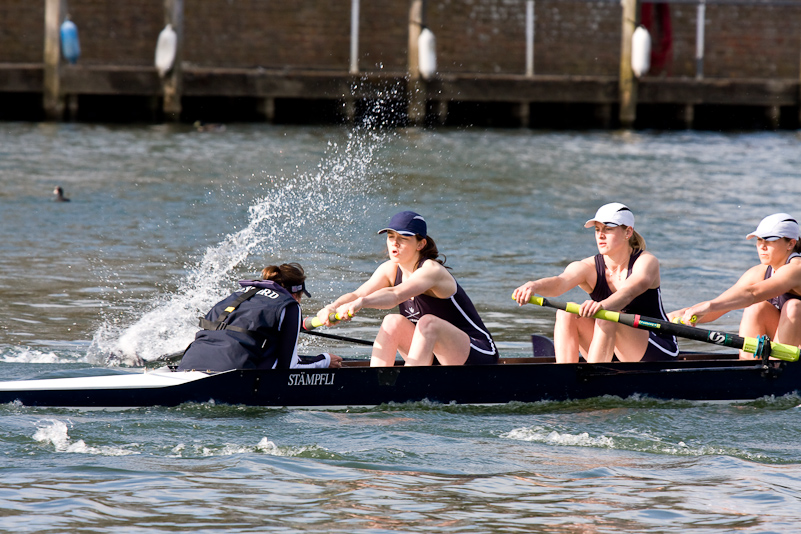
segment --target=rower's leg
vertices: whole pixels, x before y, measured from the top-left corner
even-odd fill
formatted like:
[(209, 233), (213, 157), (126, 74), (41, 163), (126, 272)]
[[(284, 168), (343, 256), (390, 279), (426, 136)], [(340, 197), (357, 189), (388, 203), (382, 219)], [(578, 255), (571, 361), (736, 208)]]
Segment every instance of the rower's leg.
[[(620, 361), (629, 362), (641, 361), (648, 348), (649, 338), (649, 332), (646, 330), (636, 329), (625, 325), (614, 323), (610, 323), (617, 326), (616, 334), (614, 342), (614, 352)], [(610, 358), (604, 361), (611, 361), (611, 355)], [(606, 323), (609, 321), (602, 321)]]
[[(744, 308), (739, 330), (740, 337), (758, 337), (762, 335), (766, 335), (773, 337), (777, 335), (780, 313), (769, 301), (762, 301)], [(754, 359), (753, 354), (740, 351), (740, 359)]]
[(594, 327), (594, 332), (588, 354), (586, 358), (589, 363), (594, 363), (611, 362), (615, 352), (615, 347), (619, 331), (622, 331), (622, 325), (610, 321), (596, 320)]
[(418, 321), (406, 361), (406, 366), (432, 365), (434, 354), (441, 365), (463, 365), (469, 356), (470, 348), (470, 339), (468, 335), (452, 324), (442, 319), (432, 315), (425, 315)]
[(593, 332), (595, 320), (591, 318), (583, 318), (568, 312), (557, 310), (554, 331), (554, 346), (557, 363), (578, 363), (580, 353), (586, 356), (593, 338)]
[(410, 321), (404, 317), (398, 314), (390, 314), (385, 317), (374, 342), (371, 359), (371, 366), (380, 367), (394, 366), (397, 352), (399, 352), (405, 357), (408, 352), (415, 330), (415, 325)]
[(793, 299), (787, 301), (781, 310), (777, 328), (774, 335), (772, 336), (772, 340), (777, 342), (795, 346), (801, 346), (801, 300)]

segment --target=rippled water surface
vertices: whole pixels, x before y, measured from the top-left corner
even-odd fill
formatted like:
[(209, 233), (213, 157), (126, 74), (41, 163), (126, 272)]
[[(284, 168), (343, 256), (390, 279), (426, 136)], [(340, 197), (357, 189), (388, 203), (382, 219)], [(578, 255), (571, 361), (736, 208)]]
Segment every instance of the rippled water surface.
[[(550, 133), (521, 130), (377, 130), (342, 127), (227, 126), (224, 131), (198, 132), (187, 126), (126, 126), (2, 123), (0, 127), (0, 369), (4, 379), (73, 375), (155, 359), (183, 348), (194, 336), (196, 317), (231, 290), (236, 280), (274, 262), (299, 261), (307, 268), (313, 298), (303, 302), (307, 313), (361, 282), (381, 260), (384, 242), (375, 233), (396, 210), (412, 209), (423, 213), (454, 274), (472, 297), (506, 356), (527, 354), (530, 333), (551, 335), (553, 312), (512, 305), (510, 292), (525, 280), (557, 273), (569, 262), (595, 253), (593, 235), (581, 226), (603, 202), (622, 201), (635, 211), (638, 229), (661, 262), (664, 303), (670, 310), (717, 295), (758, 259), (746, 237), (764, 215), (779, 211), (800, 215), (801, 139), (797, 133), (597, 132)], [(99, 412), (0, 405), (0, 530), (10, 532), (677, 532), (799, 532), (801, 481), (801, 398), (791, 396), (742, 404), (707, 405), (636, 398), (473, 407), (421, 403), (335, 411), (259, 409), (209, 404)], [(336, 333), (371, 339), (383, 314), (368, 310)], [(360, 346), (303, 338), (306, 353), (324, 347), (345, 356), (366, 357)], [(718, 321), (719, 328), (736, 331), (740, 315), (732, 313)], [(56, 184), (64, 187), (70, 203), (51, 201)], [(699, 344), (683, 343), (684, 348), (709, 349)]]

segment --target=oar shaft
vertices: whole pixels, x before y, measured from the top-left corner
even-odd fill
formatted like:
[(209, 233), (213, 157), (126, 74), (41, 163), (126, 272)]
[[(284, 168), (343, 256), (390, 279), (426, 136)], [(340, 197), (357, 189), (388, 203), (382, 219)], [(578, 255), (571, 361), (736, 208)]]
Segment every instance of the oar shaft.
[[(599, 310), (593, 317), (618, 323), (640, 329), (661, 332), (703, 342), (730, 347), (760, 356), (764, 349), (764, 342), (757, 338), (750, 338), (724, 332), (708, 330), (648, 317), (604, 310)], [(770, 356), (787, 361), (798, 361), (800, 351), (798, 347), (780, 343), (770, 342)], [(576, 303), (555, 301), (544, 297), (532, 296), (528, 302), (537, 305), (559, 309), (575, 314), (579, 313), (580, 305)]]
[(301, 331), (309, 335), (317, 336), (325, 338), (349, 342), (368, 346), (372, 346), (373, 342), (371, 341), (344, 336), (320, 332), (316, 331), (306, 330)]

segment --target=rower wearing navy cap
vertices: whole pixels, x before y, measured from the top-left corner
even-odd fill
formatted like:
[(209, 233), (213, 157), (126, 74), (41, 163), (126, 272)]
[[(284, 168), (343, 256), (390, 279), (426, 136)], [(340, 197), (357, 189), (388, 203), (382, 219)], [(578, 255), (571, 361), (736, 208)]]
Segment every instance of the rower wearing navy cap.
[[(764, 218), (753, 232), (747, 235), (746, 239), (757, 238), (756, 246), (760, 264), (748, 269), (734, 285), (715, 298), (671, 313), (671, 317), (681, 317), (686, 324), (710, 322), (735, 309), (744, 308), (738, 335), (745, 337), (768, 336), (772, 341), (790, 345), (801, 346), (801, 290), (801, 239), (797, 219), (786, 213), (776, 213)], [(753, 354), (740, 352), (741, 358), (753, 358)]]
[(594, 228), (598, 254), (569, 264), (560, 275), (528, 282), (515, 290), (513, 296), (520, 305), (526, 304), (534, 294), (549, 297), (558, 296), (578, 286), (589, 294), (590, 299), (581, 304), (579, 316), (559, 310), (554, 330), (554, 345), (557, 363), (576, 363), (581, 353), (589, 363), (608, 362), (615, 356), (622, 361), (654, 361), (675, 359), (678, 355), (678, 344), (675, 336), (635, 329), (618, 323), (592, 318), (600, 310), (619, 311), (667, 320), (661, 299), (659, 263), (655, 256), (645, 250), (645, 240), (634, 228), (634, 215), (626, 205), (614, 202), (603, 206), (584, 224), (585, 228)]
[(411, 211), (404, 211), (393, 216), (387, 226), (377, 233), (387, 233), (386, 241), (389, 259), (378, 267), (369, 280), (354, 291), (341, 296), (320, 311), (317, 316), (322, 323), (331, 326), (330, 317), (333, 312), (348, 319), (364, 308), (391, 309), (398, 305), (400, 314), (389, 314), (384, 319), (374, 343), (371, 360), (371, 366), (393, 366), (398, 352), (403, 357), (407, 366), (431, 365), (436, 360), (440, 365), (495, 364), (498, 360), (498, 352), (493, 339), (468, 296), (444, 265), (433, 239), (427, 234), (427, 223), (421, 215)]
[(241, 288), (214, 306), (205, 317), (199, 319), (201, 329), (196, 335), (194, 342), (187, 348), (179, 366), (178, 370), (223, 371), (232, 369), (315, 368), (341, 367), (342, 358), (326, 353), (312, 357), (298, 356), (297, 342), (301, 324), (301, 313), (300, 302), (303, 295), (311, 296), (305, 285), (305, 274), (299, 263), (277, 265), (269, 266), (262, 270), (262, 280), (243, 280), (239, 282)]

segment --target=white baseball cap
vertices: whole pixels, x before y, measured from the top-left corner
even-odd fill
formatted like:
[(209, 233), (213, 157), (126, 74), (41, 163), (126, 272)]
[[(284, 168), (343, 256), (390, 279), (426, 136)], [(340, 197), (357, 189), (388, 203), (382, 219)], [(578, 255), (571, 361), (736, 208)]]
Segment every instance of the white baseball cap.
[(786, 213), (777, 213), (768, 216), (762, 219), (755, 231), (747, 235), (745, 239), (750, 239), (753, 237), (761, 238), (767, 241), (774, 241), (782, 238), (799, 239), (799, 225), (796, 219)]
[(609, 203), (599, 208), (596, 213), (594, 218), (587, 221), (583, 227), (590, 228), (594, 226), (596, 221), (609, 227), (625, 226), (634, 227), (634, 215), (628, 207), (621, 203)]

